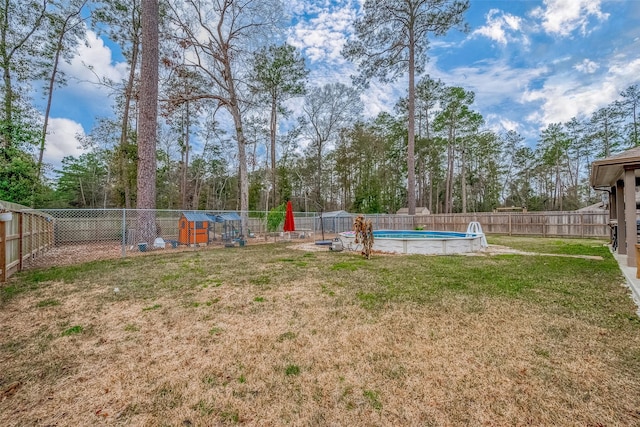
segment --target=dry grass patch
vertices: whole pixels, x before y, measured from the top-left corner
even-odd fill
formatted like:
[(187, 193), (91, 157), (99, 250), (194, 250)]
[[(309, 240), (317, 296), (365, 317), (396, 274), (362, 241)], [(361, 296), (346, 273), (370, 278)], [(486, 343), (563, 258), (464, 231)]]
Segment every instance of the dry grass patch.
[[(155, 257), (111, 264), (106, 274), (87, 271), (62, 272), (66, 281), (32, 281), (33, 276), (21, 275), (13, 285), (26, 287), (0, 305), (0, 425), (120, 425), (509, 425), (632, 425), (640, 422), (640, 326), (609, 258), (599, 263), (568, 259), (530, 261), (518, 256), (481, 259), (462, 257), (381, 257), (366, 261), (348, 253), (290, 251), (283, 244), (215, 253)], [(66, 330), (81, 325), (77, 333), (65, 335)], [(467, 275), (454, 274), (465, 267)], [(179, 278), (162, 279), (176, 273)]]

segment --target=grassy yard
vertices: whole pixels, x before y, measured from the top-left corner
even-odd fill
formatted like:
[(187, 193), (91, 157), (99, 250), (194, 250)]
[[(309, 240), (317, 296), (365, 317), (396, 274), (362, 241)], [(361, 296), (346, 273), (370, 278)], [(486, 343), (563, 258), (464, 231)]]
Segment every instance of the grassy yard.
[(168, 253), (24, 272), (0, 288), (0, 425), (140, 425), (199, 426), (243, 424), (248, 425), (425, 425), (640, 425), (640, 323), (616, 263), (601, 241), (492, 237), (489, 242), (537, 253), (602, 256), (601, 260), (541, 255), (456, 256), (438, 257), (376, 255), (368, 261), (355, 254), (297, 250), (286, 244), (251, 245), (241, 248)]

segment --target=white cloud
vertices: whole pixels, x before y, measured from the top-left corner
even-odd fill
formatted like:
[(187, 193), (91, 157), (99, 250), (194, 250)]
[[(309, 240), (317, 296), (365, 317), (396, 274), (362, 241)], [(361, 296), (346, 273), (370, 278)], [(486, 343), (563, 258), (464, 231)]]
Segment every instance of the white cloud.
[(588, 59), (584, 59), (581, 63), (576, 64), (573, 68), (580, 72), (587, 74), (592, 74), (596, 72), (599, 68), (601, 66), (595, 62)]
[(473, 35), (482, 35), (502, 45), (506, 45), (508, 41), (515, 39), (510, 33), (519, 32), (522, 28), (522, 18), (520, 17), (509, 14), (496, 9), (491, 9), (486, 16), (486, 25), (479, 28), (473, 32)]
[[(296, 15), (314, 15), (326, 10), (332, 6), (340, 3), (340, 0), (288, 0), (285, 5), (285, 7), (291, 14)], [(342, 2), (344, 4), (344, 0)]]
[(456, 68), (447, 74), (437, 70), (431, 72), (432, 76), (440, 78), (448, 84), (461, 86), (468, 90), (473, 90), (476, 95), (476, 102), (491, 105), (496, 105), (509, 100), (519, 102), (533, 81), (548, 73), (548, 68), (544, 66), (524, 69), (512, 67), (503, 60), (498, 61), (486, 61), (469, 66)]
[(518, 31), (521, 29), (522, 18), (506, 13), (505, 13), (501, 16), (505, 23), (510, 29)]
[(86, 41), (79, 44), (74, 55), (69, 63), (63, 62), (60, 66), (67, 79), (67, 85), (60, 87), (55, 90), (52, 107), (52, 115), (58, 117), (62, 116), (82, 123), (85, 127), (90, 126), (97, 116), (111, 116), (113, 112), (113, 98), (114, 88), (101, 83), (103, 79), (109, 79), (121, 86), (122, 81), (128, 77), (129, 68), (126, 62), (119, 62), (115, 61), (111, 50), (95, 32), (88, 30), (86, 36)]
[(627, 61), (621, 56), (618, 61), (615, 60), (611, 62), (611, 66), (609, 67), (609, 71), (614, 78), (620, 81), (620, 90), (622, 90), (633, 83), (637, 83), (638, 77), (640, 74), (640, 58), (636, 58), (631, 61)]
[(560, 57), (553, 60), (551, 62), (552, 65), (556, 65), (561, 64), (568, 61), (572, 60), (574, 58), (570, 55), (566, 55), (561, 57)]
[(543, 29), (548, 33), (563, 36), (567, 36), (579, 28), (582, 34), (586, 35), (590, 17), (594, 17), (600, 21), (608, 20), (609, 14), (601, 12), (601, 0), (544, 0), (544, 7), (538, 7), (531, 12), (531, 16), (541, 20)]
[(637, 81), (637, 77), (640, 73), (640, 59), (629, 60), (622, 57), (616, 57), (609, 61), (611, 65), (601, 76), (586, 83), (583, 77), (568, 73), (555, 75), (549, 78), (540, 89), (528, 91), (522, 99), (526, 102), (542, 102), (540, 109), (528, 116), (526, 120), (538, 122), (543, 127), (550, 123), (567, 121), (574, 117), (581, 117), (588, 116), (598, 109), (614, 101), (619, 97), (619, 93), (631, 84)]
[(564, 76), (554, 76), (546, 81), (542, 89), (530, 91), (522, 98), (528, 102), (542, 102), (541, 107), (526, 117), (527, 121), (539, 123), (542, 128), (551, 123), (565, 122), (574, 117), (582, 117), (587, 116), (600, 107), (614, 100), (618, 93), (617, 87), (610, 81), (606, 80), (597, 85), (591, 86), (580, 86), (579, 82)]
[(66, 156), (77, 156), (85, 152), (81, 147), (77, 136), (84, 136), (84, 129), (80, 124), (72, 120), (64, 118), (49, 118), (48, 133), (47, 132), (44, 159), (45, 162), (51, 164), (56, 168), (60, 167), (62, 158)]
[(402, 97), (406, 97), (408, 88), (408, 78), (402, 78), (395, 82), (387, 84), (383, 84), (376, 81), (372, 82), (370, 86), (361, 96), (364, 106), (364, 117), (374, 117), (383, 112), (387, 112), (391, 113), (397, 101)]
[(485, 116), (485, 128), (499, 134), (501, 133), (505, 133), (512, 130), (518, 132), (521, 126), (520, 124), (514, 121), (508, 119), (502, 116), (502, 115), (490, 113)]
[[(340, 7), (321, 9), (317, 11), (317, 16), (308, 20), (302, 20), (291, 29), (288, 43), (303, 51), (306, 56), (313, 62), (318, 62), (323, 61), (331, 63), (341, 63), (345, 62), (341, 55), (341, 51), (346, 41), (346, 34), (350, 29), (355, 16), (355, 11), (348, 1), (347, 4)], [(304, 12), (308, 12), (307, 8)]]
[(499, 122), (502, 128), (507, 131), (515, 131), (517, 132), (520, 127), (520, 123), (504, 118), (501, 118), (500, 117)]
[(118, 83), (127, 77), (129, 68), (126, 62), (114, 62), (110, 48), (103, 43), (105, 42), (92, 31), (87, 29), (86, 42), (78, 45), (76, 54), (69, 63), (65, 63), (61, 64), (61, 70), (65, 72), (72, 86), (77, 93), (86, 95), (99, 95), (106, 96), (110, 90), (104, 86), (99, 84), (103, 79), (108, 79)]

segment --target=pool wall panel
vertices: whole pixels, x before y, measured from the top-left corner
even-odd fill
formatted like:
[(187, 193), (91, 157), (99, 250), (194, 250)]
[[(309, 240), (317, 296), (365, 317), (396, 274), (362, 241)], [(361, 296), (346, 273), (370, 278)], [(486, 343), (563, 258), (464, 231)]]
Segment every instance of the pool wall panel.
[[(482, 235), (466, 235), (462, 233), (452, 233), (451, 235), (456, 237), (433, 237), (415, 238), (415, 232), (411, 232), (414, 237), (409, 238), (397, 237), (375, 237), (373, 246), (373, 250), (383, 252), (405, 254), (422, 254), (426, 255), (449, 254), (459, 254), (480, 251), (482, 248), (481, 239)], [(355, 240), (354, 236), (347, 233), (341, 233), (341, 237), (346, 245), (353, 247), (355, 246)], [(428, 232), (424, 232), (425, 236), (429, 236)]]

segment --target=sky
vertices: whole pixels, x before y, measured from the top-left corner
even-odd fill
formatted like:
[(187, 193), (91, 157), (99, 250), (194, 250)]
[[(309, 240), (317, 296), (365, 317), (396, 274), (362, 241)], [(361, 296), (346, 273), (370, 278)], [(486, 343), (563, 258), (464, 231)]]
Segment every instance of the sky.
[[(565, 122), (573, 117), (584, 118), (617, 99), (621, 91), (640, 80), (640, 0), (471, 0), (465, 18), (471, 30), (465, 34), (453, 28), (444, 36), (430, 39), (429, 58), (425, 73), (451, 86), (460, 86), (475, 93), (474, 109), (484, 116), (487, 129), (502, 132), (513, 130), (519, 132), (530, 146), (535, 146), (540, 131), (550, 123)], [(76, 136), (89, 133), (97, 117), (112, 116), (113, 98), (109, 88), (92, 83), (98, 75), (118, 80), (126, 78), (128, 67), (112, 42), (89, 30), (87, 43), (79, 44), (71, 62), (62, 65), (70, 84), (55, 91), (45, 161), (58, 167), (63, 156), (82, 154)], [(363, 0), (287, 0), (286, 4), (292, 20), (287, 32), (287, 42), (301, 50), (310, 71), (309, 85), (316, 86), (338, 81), (348, 85), (358, 69), (340, 55), (343, 45), (352, 34), (352, 24)], [(367, 118), (384, 111), (392, 112), (396, 100), (407, 93), (407, 78), (385, 85), (374, 82), (361, 95)], [(34, 94), (37, 102), (43, 95)]]

